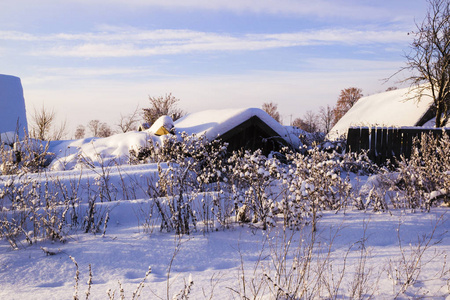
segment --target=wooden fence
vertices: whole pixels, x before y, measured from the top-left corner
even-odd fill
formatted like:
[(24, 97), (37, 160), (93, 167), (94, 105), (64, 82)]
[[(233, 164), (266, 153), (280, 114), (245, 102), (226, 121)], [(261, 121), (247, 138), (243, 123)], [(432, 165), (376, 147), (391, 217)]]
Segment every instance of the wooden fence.
[(386, 162), (389, 158), (390, 162), (394, 162), (394, 158), (399, 159), (402, 154), (408, 159), (411, 155), (414, 137), (420, 138), (421, 134), (431, 134), (436, 137), (442, 136), (443, 132), (449, 133), (450, 130), (434, 129), (426, 129), (419, 127), (406, 127), (402, 128), (380, 127), (351, 127), (348, 131), (346, 151), (348, 152), (361, 152), (361, 150), (367, 150), (369, 159), (380, 165)]

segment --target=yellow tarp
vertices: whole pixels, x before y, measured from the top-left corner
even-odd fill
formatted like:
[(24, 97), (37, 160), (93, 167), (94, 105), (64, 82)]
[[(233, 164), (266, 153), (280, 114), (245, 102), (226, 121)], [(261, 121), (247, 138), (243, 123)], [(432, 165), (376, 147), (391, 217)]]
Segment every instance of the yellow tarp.
[(169, 131), (163, 126), (161, 126), (155, 133), (155, 135), (159, 136), (169, 134)]

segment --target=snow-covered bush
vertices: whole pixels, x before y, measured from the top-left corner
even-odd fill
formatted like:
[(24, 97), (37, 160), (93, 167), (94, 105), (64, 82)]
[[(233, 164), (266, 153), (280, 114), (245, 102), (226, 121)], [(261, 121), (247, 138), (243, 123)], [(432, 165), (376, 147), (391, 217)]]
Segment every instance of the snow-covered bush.
[(387, 170), (379, 173), (383, 181), (390, 184), (389, 189), (394, 196), (390, 197), (392, 207), (397, 208), (422, 209), (429, 210), (431, 206), (443, 200), (444, 202), (449, 203), (450, 187), (450, 137), (446, 134), (439, 138), (429, 135), (423, 134), (420, 139), (414, 140), (410, 158), (406, 159), (404, 156), (398, 163), (397, 172), (393, 173)]
[(238, 220), (246, 222), (251, 219), (254, 223), (261, 222), (263, 229), (267, 229), (267, 225), (274, 225), (273, 217), (276, 200), (278, 196), (274, 184), (277, 179), (278, 170), (280, 162), (275, 158), (266, 158), (259, 149), (253, 153), (249, 151), (242, 151), (234, 152), (228, 160), (227, 173), (229, 177), (228, 179), (236, 207), (240, 207), (237, 213)]
[[(204, 193), (212, 191), (219, 191), (222, 178), (223, 164), (227, 146), (219, 141), (208, 142), (205, 137), (188, 136), (182, 133), (180, 142), (175, 136), (166, 138), (163, 144), (148, 148), (149, 153), (148, 160), (159, 162), (158, 167), (159, 178), (157, 183), (149, 188), (149, 194), (154, 200), (158, 211), (161, 217), (161, 230), (174, 231), (178, 234), (189, 234), (191, 227), (196, 228), (197, 218), (202, 217), (202, 221), (206, 224), (210, 223), (214, 215), (222, 225), (229, 214), (226, 204), (225, 206), (218, 196), (210, 203)], [(194, 206), (193, 202), (203, 197), (203, 205)], [(162, 168), (161, 161), (165, 161), (166, 168)], [(198, 208), (197, 212), (194, 207)]]
[(351, 186), (349, 178), (341, 177), (342, 163), (341, 158), (334, 153), (324, 152), (317, 148), (312, 148), (306, 154), (296, 153), (287, 154), (288, 163), (278, 176), (282, 182), (285, 191), (283, 199), (279, 204), (279, 208), (283, 213), (285, 226), (295, 228), (299, 226), (302, 220), (306, 217), (310, 217), (314, 228), (321, 210), (337, 210), (346, 205), (351, 197)]
[(10, 146), (0, 142), (0, 174), (6, 175), (31, 172), (32, 173), (39, 172), (49, 164), (52, 158), (53, 154), (48, 151), (48, 143), (38, 140), (30, 138), (26, 135), (25, 135), (23, 140), (17, 142)]
[(13, 247), (18, 248), (14, 240), (22, 234), (30, 244), (42, 238), (45, 239), (56, 240), (64, 242), (68, 227), (67, 214), (70, 208), (70, 202), (61, 202), (58, 193), (54, 193), (53, 187), (49, 186), (48, 182), (42, 183), (39, 181), (17, 176), (10, 176), (9, 179), (0, 190), (1, 211), (0, 230), (1, 236), (6, 237)]
[(330, 152), (344, 153), (346, 148), (347, 141), (344, 137), (334, 140), (329, 140), (325, 139), (316, 146), (321, 150), (326, 151), (332, 153)]
[(89, 183), (86, 188), (89, 195), (93, 191), (95, 198), (98, 196), (101, 202), (108, 201), (110, 202), (115, 200), (118, 193), (118, 188), (111, 182), (110, 177), (110, 173), (113, 167), (117, 167), (117, 161), (104, 158), (101, 153), (96, 153), (97, 161), (97, 165), (91, 159), (83, 155), (80, 156), (80, 161), (84, 167), (86, 167), (94, 172), (96, 175), (94, 178), (93, 187)]
[(149, 194), (155, 203), (161, 219), (161, 231), (166, 231), (170, 232), (175, 230), (176, 234), (189, 234), (192, 229), (196, 230), (196, 218), (194, 210), (192, 208), (192, 201), (195, 197), (192, 192), (193, 190), (189, 183), (194, 181), (190, 178), (191, 174), (190, 165), (186, 164), (176, 166), (169, 164), (167, 168), (163, 169), (160, 163), (158, 167), (159, 178), (157, 183), (153, 186), (149, 186)]

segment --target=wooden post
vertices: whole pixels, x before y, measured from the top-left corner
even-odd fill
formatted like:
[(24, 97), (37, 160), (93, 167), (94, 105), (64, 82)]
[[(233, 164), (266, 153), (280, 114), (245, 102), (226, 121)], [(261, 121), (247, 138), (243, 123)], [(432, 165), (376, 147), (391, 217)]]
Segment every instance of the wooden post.
[(376, 158), (376, 129), (377, 128), (373, 127), (371, 128), (370, 129), (370, 141), (369, 154), (369, 159), (375, 162)]
[(347, 141), (346, 152), (358, 152), (361, 150), (360, 145), (360, 138), (361, 140), (360, 133), (360, 128), (352, 127), (348, 129)]
[(370, 148), (370, 141), (369, 128), (365, 127), (362, 127), (360, 131), (360, 140), (361, 138), (360, 145), (360, 150), (369, 150)]

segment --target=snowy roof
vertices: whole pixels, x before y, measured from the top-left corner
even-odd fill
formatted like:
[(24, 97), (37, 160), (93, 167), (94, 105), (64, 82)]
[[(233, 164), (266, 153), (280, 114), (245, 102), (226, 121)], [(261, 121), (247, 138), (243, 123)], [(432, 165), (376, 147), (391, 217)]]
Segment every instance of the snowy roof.
[(255, 116), (257, 117), (266, 124), (288, 143), (296, 147), (300, 147), (300, 141), (298, 137), (293, 134), (263, 110), (258, 108), (245, 108), (241, 109), (207, 110), (189, 114), (174, 122), (175, 128), (178, 133), (185, 132), (189, 134), (203, 135), (210, 140), (216, 139), (246, 121)]
[(13, 76), (0, 74), (0, 137), (2, 141), (12, 142), (16, 133), (21, 137), (27, 129), (27, 124), (25, 102), (20, 78)]
[(343, 135), (347, 134), (348, 128), (354, 126), (393, 126), (397, 127), (408, 126), (415, 126), (420, 119), (426, 114), (433, 102), (431, 97), (424, 96), (418, 102), (418, 93), (409, 88), (405, 88), (377, 94), (361, 98), (335, 125), (328, 134), (328, 138), (335, 139)]
[(164, 127), (167, 131), (171, 131), (174, 126), (174, 123), (171, 117), (166, 115), (159, 117), (151, 126), (147, 131), (148, 132), (152, 134), (157, 134), (158, 130), (162, 127)]

